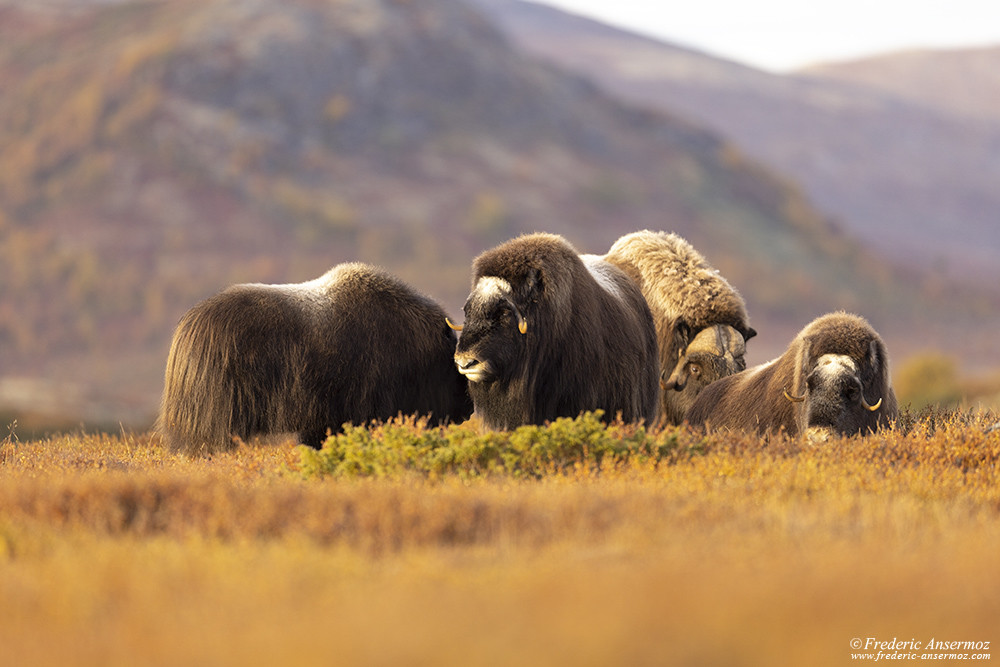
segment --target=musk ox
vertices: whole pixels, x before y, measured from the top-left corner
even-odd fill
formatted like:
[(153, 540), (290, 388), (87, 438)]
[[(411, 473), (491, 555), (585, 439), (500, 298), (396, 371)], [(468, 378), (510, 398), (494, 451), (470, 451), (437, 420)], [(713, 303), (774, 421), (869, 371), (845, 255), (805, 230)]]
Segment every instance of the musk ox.
[(508, 429), (524, 424), (539, 424), (564, 416), (574, 417), (586, 410), (603, 409), (607, 420), (620, 414), (622, 420), (652, 422), (657, 414), (657, 346), (651, 314), (638, 288), (617, 268), (595, 256), (580, 256), (564, 238), (550, 234), (533, 234), (516, 238), (481, 254), (474, 260), (472, 290), (464, 307), (465, 321), (454, 357), (458, 369), (468, 380), (476, 414), (489, 428)]
[(898, 417), (898, 404), (890, 382), (888, 355), (883, 341), (867, 321), (856, 315), (837, 312), (819, 317), (804, 328), (779, 358), (712, 383), (701, 392), (687, 416), (688, 423), (764, 433), (783, 431), (792, 435), (805, 435), (812, 439), (823, 439), (833, 434), (864, 434), (888, 425)]
[(433, 421), (466, 419), (473, 410), (465, 379), (454, 368), (455, 335), (447, 326), (445, 313), (439, 305), (383, 270), (357, 263), (338, 265), (319, 278), (302, 284), (278, 285), (248, 284), (233, 286), (193, 307), (181, 320), (175, 332), (167, 363), (161, 408), (156, 427), (170, 449), (191, 454), (210, 453), (232, 448), (234, 436), (245, 440), (256, 435), (296, 432), (304, 443), (318, 448), (328, 429), (335, 431), (348, 422), (358, 424), (403, 414), (430, 415)]
[(604, 259), (623, 270), (639, 287), (649, 306), (655, 323), (659, 347), (661, 399), (661, 418), (665, 423), (679, 424), (699, 393), (709, 382), (746, 369), (745, 344), (757, 332), (750, 326), (744, 301), (737, 291), (685, 240), (676, 234), (644, 230), (626, 235), (614, 243)]

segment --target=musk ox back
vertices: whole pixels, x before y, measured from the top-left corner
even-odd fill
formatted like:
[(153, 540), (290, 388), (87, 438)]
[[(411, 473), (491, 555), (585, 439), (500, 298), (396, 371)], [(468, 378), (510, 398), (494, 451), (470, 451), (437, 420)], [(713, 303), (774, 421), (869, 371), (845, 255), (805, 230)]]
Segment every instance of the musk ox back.
[(557, 235), (535, 234), (517, 238), (479, 255), (473, 265), (473, 288), (464, 308), (465, 321), (455, 355), (456, 366), (468, 379), (476, 414), (491, 428), (508, 429), (524, 424), (540, 424), (562, 416), (574, 417), (585, 410), (603, 409), (607, 419), (620, 414), (624, 420), (653, 422), (657, 413), (657, 348), (652, 318), (640, 291), (621, 271), (597, 257), (579, 256), (570, 244)]
[(745, 369), (745, 344), (756, 332), (749, 324), (745, 303), (737, 291), (685, 240), (675, 234), (645, 230), (625, 235), (613, 244), (605, 259), (620, 268), (638, 285), (650, 308), (656, 328), (659, 348), (662, 420), (666, 423), (679, 424), (702, 388), (712, 381)]
[(362, 423), (403, 414), (430, 415), (434, 421), (466, 419), (473, 408), (464, 379), (454, 367), (455, 334), (448, 329), (443, 309), (396, 278), (376, 268), (357, 263), (339, 265), (314, 281), (290, 285), (237, 284), (196, 305), (182, 318), (176, 330), (167, 362), (164, 390), (157, 429), (170, 449), (194, 454), (215, 452), (233, 447), (233, 437), (245, 439), (264, 434), (296, 432), (304, 443), (319, 447), (328, 429), (336, 431), (346, 422)]
[(692, 425), (709, 425), (716, 428), (730, 428), (763, 433), (783, 431), (793, 435), (803, 434), (820, 440), (832, 434), (850, 435), (871, 432), (888, 425), (898, 417), (898, 404), (890, 382), (888, 354), (881, 338), (863, 318), (838, 311), (817, 318), (799, 333), (782, 356), (772, 361), (714, 382), (701, 392), (686, 417)]

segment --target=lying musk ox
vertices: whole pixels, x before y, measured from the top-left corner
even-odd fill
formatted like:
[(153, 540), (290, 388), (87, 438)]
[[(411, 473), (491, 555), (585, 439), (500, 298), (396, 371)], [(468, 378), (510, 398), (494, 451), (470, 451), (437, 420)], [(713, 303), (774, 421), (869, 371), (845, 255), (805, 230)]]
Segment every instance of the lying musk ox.
[(336, 266), (320, 278), (303, 284), (279, 285), (246, 284), (233, 286), (195, 306), (183, 317), (176, 330), (167, 362), (164, 391), (157, 429), (170, 449), (195, 454), (231, 449), (234, 436), (244, 439), (263, 434), (297, 432), (304, 443), (318, 448), (328, 429), (336, 431), (347, 421), (358, 424), (403, 414), (431, 415), (434, 421), (466, 419), (473, 409), (465, 381), (453, 365), (456, 335), (448, 329), (443, 308), (396, 278), (374, 267), (353, 263)]
[(799, 333), (782, 356), (767, 363), (718, 380), (703, 390), (688, 413), (687, 420), (693, 425), (709, 425), (715, 428), (730, 428), (765, 433), (783, 430), (790, 435), (803, 434), (820, 440), (832, 434), (861, 434), (886, 426), (898, 417), (898, 404), (890, 382), (888, 357), (884, 343), (867, 321), (855, 315), (838, 312), (817, 318)]
[(745, 304), (738, 292), (685, 240), (676, 234), (646, 230), (625, 235), (614, 243), (604, 259), (620, 268), (639, 286), (651, 310), (656, 328), (659, 348), (662, 420), (666, 423), (679, 424), (703, 387), (712, 381), (745, 369), (745, 344), (757, 333), (749, 324)]
[(562, 416), (574, 417), (586, 410), (603, 409), (607, 420), (620, 415), (623, 420), (652, 422), (657, 414), (657, 346), (651, 314), (639, 290), (620, 270), (594, 256), (579, 256), (571, 245), (558, 235), (535, 234), (518, 237), (480, 255), (474, 262), (472, 291), (464, 307), (465, 321), (455, 355), (455, 364), (468, 380), (476, 414), (489, 428), (508, 429), (524, 424), (540, 424)]

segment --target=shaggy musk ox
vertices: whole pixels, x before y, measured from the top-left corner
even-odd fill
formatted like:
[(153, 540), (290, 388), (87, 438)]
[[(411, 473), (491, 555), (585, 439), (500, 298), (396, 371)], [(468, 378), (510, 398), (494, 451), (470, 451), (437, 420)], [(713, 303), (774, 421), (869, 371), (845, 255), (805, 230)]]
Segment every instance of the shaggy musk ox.
[(701, 390), (712, 381), (746, 369), (745, 344), (757, 333), (749, 324), (745, 304), (738, 292), (685, 240), (676, 234), (644, 230), (626, 235), (614, 243), (604, 259), (623, 270), (639, 287), (650, 308), (656, 328), (659, 348), (662, 420), (666, 423), (679, 424)]
[(431, 415), (434, 421), (466, 419), (473, 409), (464, 378), (454, 368), (455, 334), (447, 328), (444, 309), (394, 277), (371, 266), (355, 263), (336, 266), (318, 279), (301, 284), (281, 285), (246, 284), (233, 286), (193, 307), (181, 320), (175, 332), (166, 367), (165, 385), (157, 429), (170, 449), (191, 454), (210, 453), (233, 447), (233, 437), (247, 439), (256, 435), (296, 432), (304, 443), (318, 448), (328, 430), (337, 431), (347, 422), (358, 424), (403, 414)]
[(782, 356), (772, 361), (716, 381), (702, 391), (686, 417), (692, 425), (708, 425), (715, 428), (730, 428), (765, 433), (783, 430), (792, 435), (803, 434), (816, 439), (823, 439), (832, 434), (862, 434), (886, 426), (898, 416), (897, 400), (890, 384), (888, 355), (884, 343), (867, 321), (855, 315), (838, 312), (818, 317), (799, 333)]
[(472, 291), (464, 307), (465, 318), (454, 361), (468, 380), (476, 414), (489, 428), (508, 429), (524, 424), (540, 424), (562, 416), (575, 417), (585, 410), (603, 409), (607, 420), (620, 415), (623, 420), (653, 422), (657, 413), (657, 346), (651, 314), (638, 288), (618, 269), (594, 256), (581, 256), (561, 237), (549, 234), (535, 234), (518, 237), (480, 255), (474, 262)]

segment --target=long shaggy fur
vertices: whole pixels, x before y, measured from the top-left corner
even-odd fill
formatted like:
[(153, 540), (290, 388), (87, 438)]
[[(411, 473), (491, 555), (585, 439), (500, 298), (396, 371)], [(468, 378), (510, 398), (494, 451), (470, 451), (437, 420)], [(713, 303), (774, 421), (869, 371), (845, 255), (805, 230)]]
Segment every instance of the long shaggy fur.
[(524, 424), (540, 424), (562, 416), (574, 417), (586, 410), (603, 409), (607, 419), (620, 414), (623, 420), (652, 422), (657, 414), (657, 347), (652, 317), (640, 291), (620, 270), (596, 257), (579, 255), (564, 238), (549, 234), (533, 234), (514, 239), (478, 256), (473, 265), (473, 288), (465, 307), (465, 325), (454, 357), (460, 369), (468, 375), (476, 413), (488, 427), (504, 429)]
[[(745, 343), (757, 333), (750, 325), (743, 297), (705, 259), (691, 244), (676, 234), (644, 230), (623, 236), (613, 244), (605, 259), (621, 269), (638, 285), (650, 308), (657, 331), (662, 391), (661, 403), (662, 417), (666, 423), (679, 424), (706, 382), (679, 383), (677, 372), (690, 363), (709, 365), (716, 379), (745, 369)], [(727, 344), (718, 350), (716, 359), (708, 359), (708, 348), (703, 346), (691, 360), (687, 358), (689, 345), (705, 328), (722, 327), (712, 334)]]
[[(883, 341), (867, 321), (858, 316), (842, 312), (836, 312), (819, 317), (804, 328), (779, 358), (712, 383), (703, 390), (688, 413), (687, 420), (694, 426), (709, 425), (714, 428), (726, 428), (763, 433), (783, 431), (792, 435), (813, 432), (817, 435), (836, 433), (848, 435), (869, 432), (888, 425), (898, 417), (898, 403), (891, 385), (888, 355)], [(861, 399), (872, 407), (883, 401), (876, 410), (867, 410)]]
[(156, 427), (170, 449), (191, 454), (210, 453), (232, 448), (235, 436), (245, 440), (257, 435), (297, 432), (304, 443), (319, 447), (328, 429), (336, 432), (347, 422), (358, 424), (403, 414), (431, 415), (433, 420), (464, 420), (473, 409), (465, 381), (453, 365), (456, 336), (447, 326), (443, 309), (396, 278), (376, 268), (357, 263), (339, 265), (312, 282), (289, 285), (237, 284), (196, 305), (182, 318), (176, 330), (167, 362), (161, 408)]

